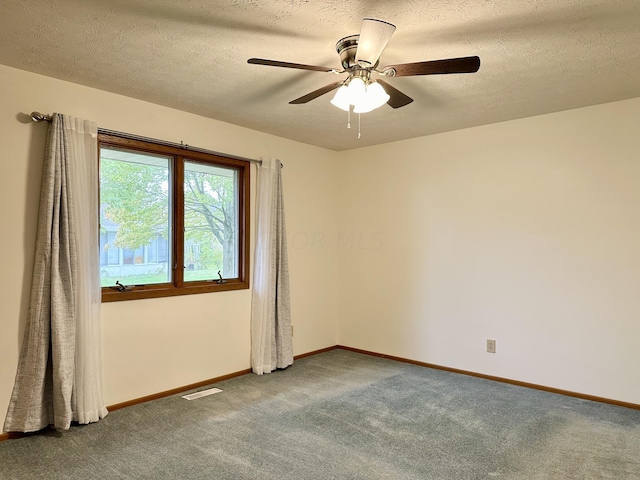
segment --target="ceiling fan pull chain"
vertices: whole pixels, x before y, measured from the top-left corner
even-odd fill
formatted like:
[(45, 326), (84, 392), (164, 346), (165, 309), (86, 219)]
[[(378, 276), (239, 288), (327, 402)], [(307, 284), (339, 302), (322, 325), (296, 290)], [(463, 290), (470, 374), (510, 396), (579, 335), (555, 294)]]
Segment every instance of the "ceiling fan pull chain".
[(348, 113), (348, 117), (347, 128), (349, 129), (351, 128), (350, 117), (351, 109), (350, 107), (347, 111)]
[(360, 128), (360, 123), (361, 115), (362, 114), (358, 113), (358, 134), (357, 138), (360, 139), (361, 135)]

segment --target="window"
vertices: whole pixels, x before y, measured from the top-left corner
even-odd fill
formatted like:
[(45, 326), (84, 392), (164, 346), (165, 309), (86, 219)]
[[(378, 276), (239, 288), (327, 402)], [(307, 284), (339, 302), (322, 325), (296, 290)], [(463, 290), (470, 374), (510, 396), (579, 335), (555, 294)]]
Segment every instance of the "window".
[(249, 163), (245, 161), (107, 134), (99, 134), (100, 158), (100, 250), (99, 259), (103, 301), (116, 301), (248, 288), (249, 168)]

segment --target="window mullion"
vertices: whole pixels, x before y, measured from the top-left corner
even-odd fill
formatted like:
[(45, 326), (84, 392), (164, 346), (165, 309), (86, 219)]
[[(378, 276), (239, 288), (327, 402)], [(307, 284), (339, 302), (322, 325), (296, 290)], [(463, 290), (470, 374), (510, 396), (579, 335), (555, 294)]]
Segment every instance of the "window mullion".
[(181, 156), (174, 156), (173, 190), (174, 194), (173, 206), (174, 230), (173, 236), (174, 250), (174, 284), (177, 288), (184, 286), (184, 158)]

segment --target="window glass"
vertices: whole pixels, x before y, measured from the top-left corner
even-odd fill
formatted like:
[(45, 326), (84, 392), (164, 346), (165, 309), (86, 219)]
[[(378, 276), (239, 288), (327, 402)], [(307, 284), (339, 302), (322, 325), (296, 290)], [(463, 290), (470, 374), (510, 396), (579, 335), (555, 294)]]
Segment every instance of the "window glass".
[(170, 181), (171, 157), (150, 154), (103, 146), (100, 151), (100, 265), (102, 286), (114, 286), (116, 281), (126, 285), (171, 283), (171, 274), (168, 240), (171, 226), (171, 186)]
[(184, 278), (185, 282), (219, 279), (219, 275), (224, 279), (239, 277), (237, 258), (238, 246), (238, 173), (236, 169), (189, 161), (186, 160), (184, 170)]

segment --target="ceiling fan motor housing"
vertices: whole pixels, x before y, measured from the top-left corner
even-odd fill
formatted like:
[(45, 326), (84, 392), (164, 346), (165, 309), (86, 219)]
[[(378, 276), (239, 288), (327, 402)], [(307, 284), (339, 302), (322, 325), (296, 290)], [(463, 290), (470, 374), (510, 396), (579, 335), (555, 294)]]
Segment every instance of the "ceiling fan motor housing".
[(337, 42), (336, 47), (337, 52), (340, 56), (340, 58), (343, 69), (348, 70), (352, 68), (357, 65), (355, 60), (359, 36), (358, 34), (345, 37), (341, 39)]

